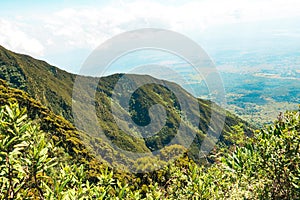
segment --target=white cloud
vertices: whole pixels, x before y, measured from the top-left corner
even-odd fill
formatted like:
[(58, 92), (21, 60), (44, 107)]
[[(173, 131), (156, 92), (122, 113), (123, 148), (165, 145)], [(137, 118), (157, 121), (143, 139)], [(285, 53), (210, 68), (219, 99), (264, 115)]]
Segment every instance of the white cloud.
[(300, 16), (300, 2), (296, 0), (216, 0), (188, 1), (180, 3), (172, 3), (176, 1), (168, 0), (162, 3), (157, 1), (142, 0), (111, 2), (100, 7), (87, 5), (83, 7), (74, 3), (75, 5), (54, 12), (45, 10), (43, 14), (39, 13), (36, 17), (33, 11), (33, 14), (24, 16), (20, 14), (11, 16), (16, 16), (13, 22), (10, 17), (0, 21), (0, 44), (1, 44), (13, 50), (41, 56), (45, 49), (52, 54), (71, 51), (75, 49), (92, 49), (113, 36), (122, 32), (140, 28), (161, 28), (170, 29), (185, 34), (190, 33), (194, 35), (206, 29), (226, 24), (252, 22), (266, 20), (272, 20), (296, 17)]
[(37, 39), (33, 38), (23, 31), (21, 29), (18, 24), (7, 20), (0, 19), (0, 44), (7, 48), (12, 49), (15, 51), (22, 53), (28, 53), (34, 56), (42, 56), (43, 54), (44, 48), (43, 46)]
[(64, 37), (68, 45), (79, 47), (85, 46), (94, 47), (114, 35), (124, 31), (147, 27), (164, 28), (185, 33), (195, 31), (201, 31), (207, 28), (230, 23), (255, 21), (300, 16), (300, 5), (297, 0), (276, 0), (270, 1), (264, 0), (260, 1), (256, 0), (227, 0), (227, 1), (213, 0), (205, 1), (189, 1), (181, 5), (163, 4), (151, 1), (135, 1), (128, 3), (119, 4), (113, 3), (100, 8), (93, 7), (78, 9), (66, 8), (44, 18), (46, 25), (46, 29), (53, 33), (53, 37)]

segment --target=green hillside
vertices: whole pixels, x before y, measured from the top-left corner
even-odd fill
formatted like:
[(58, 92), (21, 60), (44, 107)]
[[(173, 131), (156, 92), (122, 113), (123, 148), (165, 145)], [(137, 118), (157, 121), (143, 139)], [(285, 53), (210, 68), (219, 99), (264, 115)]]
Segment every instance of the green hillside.
[[(256, 132), (253, 137), (246, 137), (240, 126), (236, 126), (233, 133), (227, 133), (223, 136), (235, 144), (231, 147), (219, 147), (211, 156), (217, 162), (207, 167), (199, 166), (185, 156), (167, 165), (159, 170), (142, 174), (133, 174), (117, 173), (103, 164), (94, 162), (80, 143), (76, 134), (80, 134), (67, 122), (27, 96), (24, 92), (7, 87), (1, 80), (0, 95), (0, 199), (297, 199), (300, 195), (300, 139), (299, 135), (300, 129), (300, 121), (299, 112), (287, 112), (274, 124)], [(152, 158), (146, 158), (145, 162), (151, 167)], [(166, 148), (164, 155), (170, 155)], [(98, 166), (96, 171), (90, 166)], [(89, 172), (93, 172), (93, 177)]]
[[(73, 124), (74, 120), (71, 110), (72, 90), (76, 76), (25, 55), (16, 54), (1, 47), (0, 57), (0, 199), (300, 199), (300, 112), (285, 112), (271, 125), (251, 133), (248, 124), (217, 106), (214, 106), (217, 121), (224, 114), (226, 114), (224, 129), (219, 142), (210, 155), (200, 160), (197, 156), (202, 141), (209, 127), (209, 119), (212, 113), (212, 102), (194, 98), (176, 84), (167, 82), (171, 86), (183, 97), (197, 102), (196, 106), (190, 106), (188, 113), (183, 113), (176, 97), (165, 85), (164, 81), (154, 79), (161, 84), (149, 84), (132, 91), (137, 83), (146, 79), (153, 81), (153, 77), (147, 76), (127, 75), (136, 81), (123, 86), (131, 94), (129, 114), (136, 124), (146, 125), (151, 117), (148, 111), (151, 106), (158, 103), (164, 106), (166, 113), (166, 123), (158, 137), (133, 137), (137, 130), (125, 124), (123, 128), (134, 135), (128, 135), (116, 124), (111, 112), (111, 102), (119, 107), (121, 112), (126, 112), (123, 100), (112, 100), (114, 84), (125, 75), (119, 74), (101, 78), (95, 85), (95, 78), (81, 77), (84, 85), (91, 87), (74, 99), (82, 109), (82, 116), (87, 118), (80, 126), (89, 125), (88, 112), (84, 112), (85, 108), (96, 105), (98, 122), (106, 136), (117, 146), (136, 152), (145, 152), (149, 155), (136, 160), (131, 159), (116, 151), (102, 138), (76, 128)], [(189, 151), (183, 147), (176, 144), (165, 146), (177, 131), (179, 123), (184, 125), (188, 130), (195, 131), (197, 135)], [(189, 118), (189, 112), (199, 116), (199, 123), (195, 127), (196, 118)], [(130, 165), (135, 171), (145, 173), (127, 173), (125, 168)], [(152, 150), (163, 148), (159, 154), (151, 155)], [(98, 89), (94, 100), (91, 95), (94, 88)], [(162, 168), (154, 171), (155, 166), (160, 164)], [(166, 163), (168, 157), (177, 158)], [(124, 169), (116, 168), (116, 166), (124, 165)], [(199, 165), (198, 161), (205, 165)]]
[[(112, 100), (113, 90), (114, 86), (124, 74), (116, 74), (98, 79), (91, 77), (78, 76), (66, 72), (48, 64), (43, 61), (37, 60), (29, 56), (14, 53), (0, 46), (0, 78), (6, 80), (11, 87), (17, 88), (26, 91), (31, 97), (40, 102), (51, 110), (56, 114), (64, 117), (72, 123), (74, 122), (72, 111), (72, 93), (75, 79), (79, 77), (86, 89), (74, 100), (81, 111), (80, 116), (84, 119), (81, 124), (76, 124), (78, 128), (82, 130), (90, 136), (97, 134), (91, 125), (89, 108), (95, 107), (97, 114), (99, 124), (105, 135), (111, 142), (124, 150), (135, 152), (140, 152), (149, 153), (163, 148), (175, 137), (180, 125), (184, 128), (187, 133), (195, 133), (196, 136), (190, 150), (190, 157), (199, 163), (199, 150), (201, 147), (201, 143), (206, 136), (208, 130), (214, 130), (222, 127), (217, 127), (223, 116), (227, 115), (222, 133), (231, 132), (231, 127), (242, 123), (246, 133), (251, 135), (250, 126), (245, 122), (209, 101), (196, 99), (175, 83), (159, 80), (149, 76), (135, 75), (127, 75), (126, 77), (132, 77), (135, 82), (128, 80), (128, 84), (124, 85), (123, 89), (133, 94), (130, 101), (130, 111), (126, 111), (122, 99), (116, 101)], [(148, 125), (150, 117), (148, 111), (151, 106), (155, 104), (159, 104), (164, 106), (167, 115), (166, 124), (155, 136), (149, 137), (146, 134), (141, 137), (136, 137), (138, 130), (128, 126), (127, 120), (121, 119), (122, 128), (117, 125), (111, 111), (111, 103), (119, 107), (120, 113), (131, 117), (136, 124)], [(188, 100), (184, 102), (196, 102), (196, 104), (190, 105), (180, 105), (173, 92), (167, 89), (164, 85), (168, 85), (174, 89), (184, 99)], [(146, 80), (150, 81), (152, 80), (161, 84), (150, 84), (140, 87), (138, 90), (134, 91), (135, 86), (139, 83)], [(212, 114), (212, 108), (214, 108), (215, 117), (214, 121), (216, 125), (210, 125), (210, 118)], [(177, 137), (178, 143), (183, 143), (188, 139), (185, 137)], [(99, 153), (97, 142), (94, 142), (94, 152)], [(186, 111), (181, 111), (180, 106), (184, 106), (190, 109)], [(94, 98), (93, 94), (96, 87), (96, 93)], [(222, 136), (220, 140), (225, 140)]]
[(23, 90), (27, 92), (35, 99), (39, 101), (44, 105), (50, 108), (57, 114), (60, 114), (69, 120), (73, 119), (72, 118), (71, 111), (71, 99), (73, 83), (76, 75), (73, 75), (48, 64), (45, 61), (37, 60), (27, 55), (17, 54), (5, 49), (4, 47), (0, 46), (0, 78), (7, 81), (10, 86)]
[[(55, 145), (59, 146), (64, 149), (65, 152), (67, 152), (75, 159), (79, 162), (88, 165), (91, 170), (91, 176), (93, 176), (93, 171), (97, 172), (97, 170), (101, 169), (101, 165), (106, 163), (104, 160), (100, 158), (96, 159), (94, 155), (90, 153), (90, 149), (88, 149), (89, 144), (84, 142), (85, 141), (93, 142), (93, 140), (86, 134), (82, 132), (77, 130), (72, 124), (62, 117), (55, 114), (49, 109), (33, 99), (34, 98), (29, 97), (27, 93), (21, 90), (15, 89), (8, 86), (6, 82), (0, 79), (0, 106), (16, 103), (21, 107), (27, 110), (27, 118), (34, 122), (39, 124), (40, 130), (50, 134), (48, 137), (52, 139)], [(113, 151), (109, 146), (109, 145), (99, 139), (98, 138), (97, 142), (99, 146), (104, 152), (108, 150)], [(85, 140), (83, 141), (83, 137)]]

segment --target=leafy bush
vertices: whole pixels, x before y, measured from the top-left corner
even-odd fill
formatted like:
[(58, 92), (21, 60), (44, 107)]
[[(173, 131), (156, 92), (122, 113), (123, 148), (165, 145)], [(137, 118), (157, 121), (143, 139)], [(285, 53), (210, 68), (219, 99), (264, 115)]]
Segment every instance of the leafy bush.
[(84, 165), (71, 164), (72, 160), (64, 159), (70, 157), (67, 153), (62, 153), (62, 149), (55, 147), (53, 141), (44, 133), (40, 131), (37, 125), (27, 119), (26, 109), (20, 109), (17, 103), (1, 107), (0, 112), (0, 199), (16, 199), (33, 198), (37, 197), (40, 199), (85, 199), (91, 197), (99, 198), (101, 199), (115, 195), (121, 198), (123, 196), (127, 186), (123, 186), (119, 181), (115, 181), (112, 177), (113, 173), (107, 170), (99, 174), (97, 184), (90, 184), (86, 177), (87, 173), (85, 172)]
[[(276, 121), (273, 125), (256, 132), (253, 137), (245, 137), (241, 140), (232, 140), (242, 134), (243, 130), (237, 126), (233, 128), (235, 134), (229, 133), (223, 137), (233, 144), (232, 148), (223, 147), (219, 148), (220, 154), (216, 152), (213, 164), (208, 167), (198, 165), (191, 160), (187, 156), (179, 158), (174, 162), (169, 164), (162, 169), (144, 174), (131, 174), (117, 173), (105, 166), (95, 174), (96, 180), (91, 180), (89, 176), (89, 168), (72, 157), (63, 147), (57, 146), (50, 133), (41, 132), (38, 122), (27, 119), (27, 110), (21, 107), (16, 103), (0, 107), (0, 199), (28, 199), (32, 198), (45, 199), (297, 199), (300, 195), (300, 172), (299, 168), (300, 160), (300, 120), (299, 113), (287, 112), (280, 121)], [(161, 156), (166, 157), (185, 150), (179, 146), (170, 147), (162, 152)], [(143, 158), (140, 162), (149, 162), (149, 167), (151, 167), (150, 159)]]

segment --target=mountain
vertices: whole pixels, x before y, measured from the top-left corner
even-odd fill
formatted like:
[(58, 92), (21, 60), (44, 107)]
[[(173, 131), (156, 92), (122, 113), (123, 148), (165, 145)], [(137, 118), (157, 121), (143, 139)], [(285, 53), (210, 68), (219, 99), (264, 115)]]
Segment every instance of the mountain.
[[(150, 84), (134, 89), (141, 81), (154, 80), (154, 77), (119, 74), (100, 78), (99, 84), (96, 78), (79, 76), (86, 90), (72, 98), (61, 89), (74, 85), (75, 75), (53, 68), (65, 76), (67, 80), (74, 80), (60, 86), (65, 80), (58, 74), (54, 78), (48, 70), (51, 66), (42, 61), (1, 49), (1, 77), (0, 81), (0, 199), (298, 199), (300, 192), (299, 188), (300, 172), (300, 119), (299, 111), (288, 111), (280, 115), (274, 123), (254, 132), (252, 137), (247, 137), (247, 124), (209, 101), (194, 98), (176, 84), (155, 79), (159, 84)], [(207, 122), (214, 111), (218, 113), (216, 119), (225, 113), (227, 116), (221, 141), (228, 144), (224, 146), (219, 145), (210, 157), (216, 161), (205, 167), (193, 162), (190, 157), (197, 161), (193, 150), (197, 150), (201, 141), (207, 134), (204, 130), (215, 129)], [(149, 124), (154, 117), (150, 107), (157, 103), (163, 105), (166, 113), (166, 122), (162, 132), (158, 132), (158, 139), (144, 134), (142, 138), (136, 137), (130, 144), (132, 138), (125, 134), (126, 130), (137, 135), (136, 129), (126, 123), (122, 128), (122, 116), (129, 114), (134, 122), (142, 126)], [(188, 113), (193, 113), (201, 119), (195, 131), (197, 135), (189, 154), (185, 154), (174, 162), (166, 163), (158, 170), (152, 170), (154, 165), (164, 161), (163, 157), (178, 156), (187, 150), (176, 144), (164, 146), (177, 128), (179, 123), (191, 131), (196, 128), (193, 124), (199, 122), (194, 118), (189, 118)], [(91, 113), (83, 111), (91, 106), (96, 108), (98, 119), (96, 120), (103, 129), (105, 135), (119, 146), (134, 148), (139, 152), (149, 152), (150, 156), (137, 159), (138, 162), (123, 155), (102, 138), (79, 129), (84, 123), (91, 124), (88, 117)], [(76, 124), (76, 112), (73, 118), (72, 112), (63, 112), (64, 103), (71, 109), (74, 100), (82, 112), (83, 124)], [(120, 96), (113, 87), (121, 78), (127, 78), (122, 90), (128, 90), (131, 96)], [(139, 173), (126, 173), (126, 170), (119, 171), (112, 165), (108, 167), (106, 162), (122, 164), (126, 167), (131, 166)], [(179, 104), (181, 96), (191, 101), (196, 100), (198, 106), (190, 105), (187, 113), (184, 100)], [(111, 114), (112, 106), (118, 106), (121, 118), (115, 119)], [(58, 103), (46, 95), (48, 91), (56, 92)], [(163, 147), (159, 155), (154, 155), (153, 149)], [(154, 114), (163, 116), (163, 112), (159, 107)], [(53, 89), (40, 80), (46, 80), (52, 83)], [(130, 97), (128, 110), (123, 100)], [(95, 89), (97, 90), (95, 98), (90, 94)], [(32, 60), (35, 64), (26, 63), (25, 60)], [(64, 118), (62, 114), (69, 116), (69, 121)], [(23, 66), (32, 66), (30, 70)], [(39, 102), (46, 102), (46, 107)], [(36, 70), (35, 74), (27, 73)], [(156, 129), (150, 127), (149, 132)], [(174, 89), (179, 96), (174, 95)], [(140, 167), (145, 170), (140, 172)], [(160, 157), (162, 161), (155, 159)], [(40, 77), (34, 76), (39, 73)], [(66, 91), (72, 92), (70, 88)]]
[[(91, 124), (92, 122), (90, 110), (92, 108), (96, 109), (97, 120), (105, 136), (102, 142), (110, 142), (125, 151), (144, 153), (149, 154), (170, 145), (177, 144), (186, 144), (188, 139), (193, 138), (193, 142), (189, 151), (190, 157), (199, 162), (199, 150), (203, 141), (208, 138), (207, 145), (213, 144), (214, 140), (207, 137), (208, 133), (223, 128), (218, 126), (222, 125), (222, 119), (226, 116), (222, 133), (232, 132), (232, 127), (241, 124), (246, 134), (251, 135), (251, 126), (236, 116), (226, 111), (212, 102), (201, 99), (197, 99), (183, 89), (177, 84), (162, 80), (158, 80), (150, 76), (140, 75), (132, 75), (116, 74), (101, 78), (81, 76), (69, 73), (40, 60), (37, 60), (29, 56), (15, 53), (8, 50), (0, 46), (0, 78), (6, 81), (10, 87), (17, 88), (26, 92), (34, 99), (44, 105), (56, 114), (64, 117), (74, 125), (78, 117), (82, 120), (75, 127), (83, 131), (88, 139), (88, 143), (98, 138), (97, 134), (99, 134)], [(147, 131), (141, 132), (142, 128), (129, 124), (128, 120), (132, 119), (132, 121), (142, 127), (151, 124), (151, 119), (155, 118), (155, 115), (164, 116), (164, 109), (166, 118), (165, 124), (159, 132), (155, 135), (151, 135), (156, 127), (150, 127)], [(123, 96), (119, 94), (115, 94), (114, 87), (119, 80), (124, 79), (126, 84), (122, 84), (122, 90), (128, 91), (131, 96)], [(84, 90), (80, 90), (80, 94), (73, 96), (73, 88), (76, 80), (80, 80)], [(99, 145), (94, 141), (92, 146), (94, 151), (103, 157), (103, 148), (99, 149)], [(80, 116), (73, 116), (72, 109), (73, 102), (80, 110)], [(154, 114), (148, 109), (155, 104), (160, 104), (165, 109), (159, 108)], [(183, 129), (187, 133), (194, 133), (194, 135), (183, 135), (175, 136), (179, 129)], [(135, 88), (144, 81), (149, 82), (155, 82), (160, 84), (147, 84), (137, 89)], [(118, 116), (116, 119), (112, 114), (112, 106), (117, 107)], [(126, 108), (126, 101), (124, 99), (129, 99), (129, 109)], [(158, 118), (158, 123), (163, 123), (163, 119)], [(212, 116), (214, 116), (213, 122), (209, 121)], [(178, 96), (185, 101), (180, 102)], [(188, 110), (181, 110), (184, 106)], [(221, 135), (220, 139), (226, 143)], [(177, 96), (171, 91), (176, 91)], [(190, 102), (195, 102), (188, 106)]]
[(35, 99), (39, 101), (44, 105), (50, 108), (57, 114), (60, 114), (70, 120), (72, 119), (71, 112), (71, 102), (72, 88), (75, 77), (75, 75), (66, 72), (48, 64), (46, 62), (38, 60), (26, 55), (17, 54), (7, 50), (0, 46), (0, 78), (7, 81), (10, 86), (23, 90), (27, 92)]
[[(117, 173), (90, 156), (88, 151), (78, 137), (82, 133), (74, 129), (72, 125), (61, 117), (56, 115), (31, 98), (23, 91), (8, 87), (4, 81), (0, 80), (0, 166), (1, 170), (0, 177), (0, 184), (1, 188), (0, 199), (116, 199), (261, 199), (297, 199), (299, 195), (299, 165), (300, 161), (299, 112), (285, 112), (273, 125), (256, 132), (254, 136), (250, 138), (245, 136), (241, 128), (224, 136), (230, 140), (234, 140), (236, 146), (220, 148), (214, 155), (216, 162), (205, 168), (196, 164), (186, 156), (166, 165), (162, 169), (148, 172), (135, 174)], [(144, 162), (148, 163), (148, 167), (153, 165), (153, 158), (149, 157)], [(170, 156), (170, 149), (165, 148), (162, 156)], [(98, 146), (105, 150), (105, 142)]]

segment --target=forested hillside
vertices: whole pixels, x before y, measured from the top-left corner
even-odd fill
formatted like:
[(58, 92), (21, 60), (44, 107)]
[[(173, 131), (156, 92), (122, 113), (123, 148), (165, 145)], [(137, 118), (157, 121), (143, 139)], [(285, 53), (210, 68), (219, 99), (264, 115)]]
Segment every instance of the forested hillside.
[[(300, 119), (299, 112), (287, 112), (270, 126), (255, 132), (253, 137), (247, 137), (240, 126), (233, 127), (233, 132), (223, 135), (226, 139), (232, 143), (231, 147), (219, 144), (211, 158), (215, 163), (205, 167), (196, 164), (186, 156), (179, 158), (173, 163), (169, 163), (163, 169), (143, 174), (128, 174), (117, 172), (103, 164), (98, 163), (97, 172), (88, 165), (93, 161), (85, 162), (90, 156), (86, 153), (75, 153), (82, 148), (79, 141), (75, 141), (76, 135), (70, 135), (76, 133), (70, 124), (29, 98), (24, 92), (7, 87), (2, 81), (0, 96), (1, 103), (0, 114), (0, 199), (24, 199), (28, 198), (41, 199), (297, 199), (300, 195), (300, 171), (299, 167), (300, 161)], [(39, 116), (40, 120), (34, 116)]]
[[(48, 108), (56, 114), (62, 116), (74, 125), (74, 117), (72, 111), (72, 106), (76, 101), (76, 106), (80, 108), (80, 116), (83, 120), (76, 124), (77, 128), (84, 131), (88, 137), (99, 133), (91, 125), (90, 112), (91, 108), (96, 110), (98, 121), (98, 125), (103, 131), (106, 137), (114, 144), (124, 150), (135, 152), (149, 153), (161, 149), (169, 144), (180, 128), (185, 130), (185, 132), (195, 134), (193, 143), (189, 149), (189, 156), (199, 163), (203, 161), (199, 157), (199, 152), (202, 142), (207, 136), (209, 131), (216, 132), (219, 128), (222, 134), (233, 131), (231, 127), (242, 123), (246, 134), (250, 136), (252, 127), (249, 124), (210, 101), (195, 98), (178, 85), (167, 81), (156, 79), (150, 76), (138, 75), (126, 75), (127, 83), (122, 86), (124, 91), (128, 91), (128, 94), (133, 94), (130, 98), (130, 111), (125, 111), (126, 104), (123, 100), (124, 98), (114, 93), (114, 86), (125, 74), (116, 74), (106, 77), (97, 78), (93, 77), (87, 77), (71, 74), (56, 67), (50, 65), (43, 61), (37, 60), (29, 56), (15, 53), (8, 50), (0, 46), (0, 78), (6, 81), (9, 86), (26, 91), (28, 95)], [(116, 120), (112, 114), (112, 104), (119, 108), (121, 115), (130, 116), (135, 124), (143, 126), (149, 124), (151, 116), (148, 110), (152, 105), (159, 104), (163, 106), (166, 112), (167, 118), (165, 124), (158, 133), (151, 137), (146, 134), (141, 136), (137, 135), (139, 131), (126, 120), (120, 118), (116, 119), (121, 122), (116, 124)], [(73, 95), (74, 84), (76, 79), (80, 79), (85, 89), (80, 91), (80, 95)], [(97, 154), (103, 154), (102, 148), (98, 148), (98, 138), (88, 139), (88, 143), (93, 143), (93, 151)], [(158, 84), (147, 84), (135, 90), (136, 85), (144, 82), (142, 81), (160, 83)], [(174, 94), (168, 87), (173, 89), (183, 100), (183, 105), (179, 101)], [(181, 137), (177, 143), (181, 144), (186, 142), (187, 137)], [(214, 123), (211, 124), (211, 118), (214, 113)], [(112, 95), (118, 96), (117, 100), (112, 99)], [(224, 137), (221, 135), (219, 140), (223, 141)], [(164, 112), (154, 113), (159, 116)], [(149, 133), (156, 132), (150, 128)], [(224, 127), (217, 127), (223, 125), (224, 120)], [(182, 107), (188, 108), (187, 110)]]
[[(25, 55), (17, 54), (0, 47), (0, 199), (297, 199), (300, 195), (300, 114), (296, 111), (290, 111), (278, 116), (278, 120), (263, 129), (254, 131), (255, 125), (251, 125), (209, 101), (195, 98), (176, 84), (146, 76), (128, 75), (127, 78), (134, 77), (135, 82), (128, 81), (124, 87), (131, 95), (128, 114), (136, 124), (147, 125), (151, 117), (148, 111), (151, 106), (157, 104), (163, 105), (167, 113), (166, 124), (156, 137), (134, 137), (137, 131), (125, 123), (126, 133), (116, 123), (111, 111), (111, 104), (117, 105), (123, 113), (127, 112), (123, 100), (112, 100), (114, 86), (125, 74), (118, 74), (98, 79), (94, 77), (80, 77), (84, 85), (90, 87), (78, 96), (72, 99), (72, 91), (76, 75), (70, 74), (46, 63)], [(114, 144), (123, 149), (132, 151), (133, 153), (146, 152), (147, 156), (136, 159), (127, 157), (115, 149), (105, 140), (81, 129), (80, 124), (75, 127), (72, 111), (72, 100), (78, 102), (82, 109), (82, 116), (88, 117), (89, 113), (84, 110), (89, 106), (94, 106), (97, 112), (98, 124), (103, 129), (104, 133)], [(199, 158), (199, 150), (208, 130), (214, 130), (209, 121), (214, 111), (218, 122), (225, 115), (224, 127), (219, 141), (211, 153)], [(177, 144), (167, 145), (177, 132), (179, 125), (183, 124), (187, 131), (193, 131), (197, 133), (189, 149)], [(198, 103), (189, 107), (185, 114), (173, 92), (163, 85), (174, 87), (181, 97)], [(145, 80), (154, 80), (161, 84), (148, 84), (134, 90), (137, 84)], [(190, 112), (199, 118), (186, 118)], [(82, 121), (83, 125), (89, 126), (89, 121)], [(129, 173), (128, 165), (134, 173)], [(91, 95), (96, 90), (96, 96)], [(156, 155), (154, 150), (160, 150)], [(157, 169), (158, 164), (161, 168)]]

